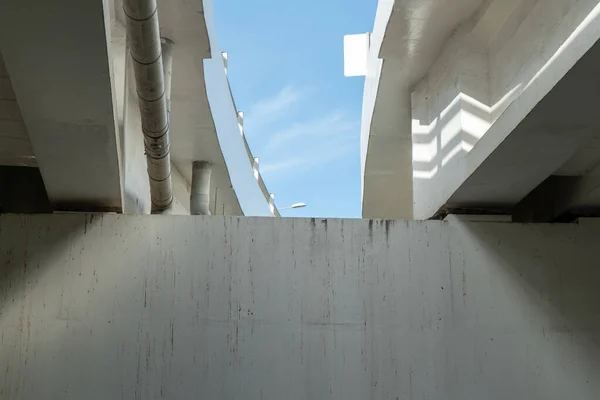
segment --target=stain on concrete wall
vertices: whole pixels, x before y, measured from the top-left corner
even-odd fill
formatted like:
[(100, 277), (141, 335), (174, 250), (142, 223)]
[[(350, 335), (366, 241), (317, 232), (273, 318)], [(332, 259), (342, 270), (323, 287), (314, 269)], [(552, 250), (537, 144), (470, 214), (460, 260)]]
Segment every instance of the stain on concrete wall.
[(600, 389), (600, 271), (598, 267), (600, 230), (595, 226), (444, 222), (295, 219), (172, 216), (56, 215), (22, 216), (0, 215), (0, 377), (0, 399), (36, 399), (40, 398), (87, 399), (345, 399), (595, 399)]

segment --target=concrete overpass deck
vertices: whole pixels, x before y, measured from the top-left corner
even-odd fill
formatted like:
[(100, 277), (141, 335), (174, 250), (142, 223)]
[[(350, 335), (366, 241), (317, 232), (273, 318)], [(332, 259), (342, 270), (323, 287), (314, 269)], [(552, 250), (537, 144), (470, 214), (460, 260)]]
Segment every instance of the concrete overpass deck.
[[(567, 214), (594, 214), (600, 206), (595, 193), (598, 184), (596, 168), (600, 162), (598, 124), (595, 112), (597, 80), (593, 72), (597, 64), (596, 43), (600, 36), (599, 4), (596, 0), (568, 1), (511, 0), (443, 2), (398, 0), (380, 2), (368, 53), (363, 110), (362, 144), (363, 164), (363, 216), (427, 219), (451, 212), (504, 213), (514, 214), (516, 219), (553, 220)], [(546, 211), (533, 217), (532, 208)]]
[[(0, 117), (0, 164), (9, 166), (26, 165), (39, 168), (49, 200), (56, 209), (108, 211), (122, 211), (126, 213), (148, 213), (150, 209), (149, 187), (133, 71), (127, 48), (122, 0), (88, 3), (71, 1), (64, 7), (68, 12), (38, 0), (0, 5), (0, 50), (7, 68), (1, 68)], [(257, 169), (240, 125), (229, 85), (213, 19), (212, 1), (158, 1), (161, 36), (172, 41), (172, 73), (170, 119), (172, 178), (176, 213), (188, 213), (192, 170), (191, 163), (195, 160), (210, 162), (212, 166), (210, 208), (212, 213), (230, 215), (279, 215)]]

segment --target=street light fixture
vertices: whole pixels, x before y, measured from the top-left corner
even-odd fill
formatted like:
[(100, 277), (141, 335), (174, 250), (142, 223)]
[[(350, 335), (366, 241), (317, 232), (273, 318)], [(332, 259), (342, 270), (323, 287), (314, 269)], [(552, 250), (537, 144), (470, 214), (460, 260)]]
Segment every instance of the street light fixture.
[(291, 209), (302, 208), (306, 207), (306, 204), (304, 203), (296, 203), (292, 205), (287, 207), (280, 208), (278, 209), (279, 211), (284, 210)]

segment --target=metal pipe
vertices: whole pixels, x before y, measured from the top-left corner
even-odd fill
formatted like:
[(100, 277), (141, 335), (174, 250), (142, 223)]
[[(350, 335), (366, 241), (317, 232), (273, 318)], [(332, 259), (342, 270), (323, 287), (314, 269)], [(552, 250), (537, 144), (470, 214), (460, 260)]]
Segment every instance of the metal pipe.
[(190, 198), (190, 211), (191, 215), (211, 215), (210, 210), (210, 188), (211, 164), (207, 162), (194, 161), (192, 167), (192, 178)]
[(160, 212), (170, 209), (173, 199), (171, 179), (169, 123), (162, 57), (162, 53), (156, 0), (124, 0), (123, 5), (127, 20), (127, 34), (133, 65), (141, 117), (148, 171), (153, 212)]

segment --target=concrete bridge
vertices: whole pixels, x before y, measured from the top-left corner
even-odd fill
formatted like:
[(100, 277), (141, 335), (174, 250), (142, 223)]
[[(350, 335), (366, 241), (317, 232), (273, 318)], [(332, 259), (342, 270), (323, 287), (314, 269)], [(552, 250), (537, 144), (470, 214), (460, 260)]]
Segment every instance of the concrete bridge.
[(153, 0), (63, 1), (20, 0), (0, 3), (0, 204), (0, 399), (174, 399), (505, 400), (597, 400), (600, 365), (600, 222), (594, 217), (598, 210), (598, 70), (600, 27), (598, 0), (414, 0), (380, 1), (373, 34), (347, 37), (348, 74), (366, 74), (362, 143), (364, 216), (386, 219), (269, 219), (278, 214), (243, 134), (243, 115), (236, 109), (227, 80), (227, 56), (219, 51), (210, 0), (158, 0), (158, 15)]
[(571, 219), (579, 215), (599, 215), (600, 158), (597, 77), (595, 71), (600, 61), (600, 6), (597, 0), (574, 1), (570, 0), (450, 0), (444, 1), (380, 0), (372, 34), (347, 37), (347, 69), (351, 75), (366, 74), (362, 126), (363, 216), (425, 219), (442, 217), (449, 212), (507, 215), (519, 221), (547, 221)]
[[(20, 1), (0, 4), (0, 152), (0, 203), (5, 212), (36, 212), (52, 210), (85, 211), (115, 211), (129, 214), (150, 213), (150, 186), (142, 126), (132, 59), (126, 38), (127, 19), (121, 0), (83, 2), (74, 0), (57, 5), (41, 0)], [(217, 215), (278, 215), (243, 133), (243, 114), (237, 110), (228, 84), (226, 54), (221, 53), (215, 28), (211, 1), (159, 0), (157, 32), (163, 42), (170, 43), (168, 53), (162, 55), (167, 84), (163, 90), (169, 104), (170, 163), (161, 168), (171, 171), (156, 179), (163, 181), (169, 176), (172, 184), (172, 213), (189, 214), (193, 161), (210, 163), (209, 211)]]

